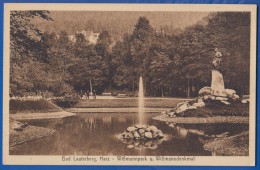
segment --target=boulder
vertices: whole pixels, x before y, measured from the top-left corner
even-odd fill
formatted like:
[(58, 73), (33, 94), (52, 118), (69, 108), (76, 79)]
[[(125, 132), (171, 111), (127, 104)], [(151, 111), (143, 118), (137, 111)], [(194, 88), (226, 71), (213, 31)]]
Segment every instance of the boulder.
[(210, 97), (210, 95), (204, 95), (203, 97), (203, 101), (204, 99), (205, 101), (209, 99)]
[(134, 140), (129, 140), (129, 139), (124, 142), (128, 145), (133, 145), (134, 144)]
[(171, 112), (167, 115), (170, 117), (176, 117), (175, 112)]
[(162, 111), (161, 114), (165, 115), (169, 114), (165, 111)]
[(162, 137), (161, 139), (156, 140), (157, 145), (161, 144), (163, 141)]
[(226, 101), (220, 101), (223, 103), (227, 105), (228, 105), (232, 104)]
[[(174, 128), (176, 125), (176, 123), (169, 123), (168, 126)], [(157, 133), (158, 133), (158, 132), (157, 131)]]
[(249, 99), (244, 99), (240, 102), (244, 104), (249, 103)]
[(226, 93), (228, 97), (232, 97), (234, 93), (235, 95), (236, 93), (236, 91), (232, 89), (225, 89), (225, 93)]
[(161, 130), (158, 130), (157, 133), (159, 138), (163, 138), (164, 136)]
[(152, 133), (152, 138), (154, 139), (158, 137), (158, 134), (155, 132)]
[(183, 104), (187, 104), (187, 102), (181, 102), (177, 104), (177, 108), (182, 106)]
[(134, 144), (135, 147), (137, 147), (141, 144), (140, 143), (139, 141), (135, 141)]
[(144, 143), (144, 144), (146, 147), (150, 147), (152, 145), (153, 141), (151, 140), (149, 140)]
[(139, 129), (139, 134), (141, 135), (145, 133), (145, 130), (143, 129)]
[(217, 98), (215, 96), (211, 95), (210, 98), (211, 100), (215, 100)]
[(188, 105), (189, 107), (188, 103), (184, 102), (186, 103), (184, 103), (178, 108), (177, 108), (175, 112), (178, 113), (184, 112), (184, 111), (188, 110)]
[(190, 110), (194, 110), (198, 108), (195, 106), (189, 106), (188, 109)]
[(232, 100), (238, 100), (239, 98), (240, 97), (236, 94), (233, 94), (232, 98), (231, 96)]
[(127, 148), (134, 148), (134, 145), (127, 145)]
[(225, 97), (216, 97), (215, 100), (223, 101), (227, 101), (229, 99)]
[(202, 101), (203, 102), (194, 103), (193, 106), (195, 106), (199, 108), (201, 107), (205, 107), (205, 103)]
[(133, 126), (131, 126), (127, 128), (127, 131), (129, 132), (133, 132), (137, 129)]
[(133, 135), (134, 135), (135, 139), (139, 139), (141, 137), (139, 133), (136, 131), (135, 131)]
[(149, 126), (147, 129), (150, 131), (155, 132), (158, 130), (157, 127), (153, 126)]
[(144, 136), (149, 139), (152, 139), (152, 133), (150, 132), (145, 132)]
[(158, 147), (157, 143), (153, 142), (150, 147), (150, 149), (156, 149)]
[(203, 99), (202, 98), (198, 98), (197, 101), (197, 103), (199, 103), (203, 102)]
[(211, 95), (212, 91), (211, 87), (203, 87), (203, 88), (199, 90), (199, 95)]
[(126, 132), (125, 134), (125, 138), (129, 139), (133, 139), (134, 137), (132, 133), (130, 132)]

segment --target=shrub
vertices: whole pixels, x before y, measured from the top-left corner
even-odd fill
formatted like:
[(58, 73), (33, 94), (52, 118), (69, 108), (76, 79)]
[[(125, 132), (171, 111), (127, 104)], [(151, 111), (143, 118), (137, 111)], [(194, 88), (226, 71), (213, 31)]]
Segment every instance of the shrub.
[(64, 108), (68, 108), (73, 106), (78, 103), (78, 99), (73, 97), (66, 97), (62, 98), (52, 99), (53, 103), (54, 103), (60, 107)]

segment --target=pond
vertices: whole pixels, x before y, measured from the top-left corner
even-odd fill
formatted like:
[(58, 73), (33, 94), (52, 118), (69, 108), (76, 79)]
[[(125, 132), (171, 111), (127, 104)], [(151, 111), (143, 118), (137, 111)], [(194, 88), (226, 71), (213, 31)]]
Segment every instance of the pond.
[(119, 134), (125, 131), (127, 127), (138, 124), (138, 115), (134, 113), (81, 113), (74, 116), (57, 119), (33, 120), (23, 120), (30, 125), (38, 126), (55, 129), (55, 133), (47, 137), (32, 141), (19, 145), (10, 151), (10, 155), (125, 155), (174, 156), (207, 156), (212, 155), (212, 153), (203, 149), (204, 143), (214, 138), (208, 136), (215, 136), (223, 134), (233, 135), (249, 129), (248, 124), (177, 124), (161, 122), (157, 120), (153, 120), (152, 117), (158, 115), (158, 113), (147, 113), (143, 115), (147, 125), (153, 125), (161, 129), (165, 136), (163, 140), (158, 143), (155, 142), (153, 149), (144, 147), (142, 148), (129, 148), (127, 143), (118, 138)]

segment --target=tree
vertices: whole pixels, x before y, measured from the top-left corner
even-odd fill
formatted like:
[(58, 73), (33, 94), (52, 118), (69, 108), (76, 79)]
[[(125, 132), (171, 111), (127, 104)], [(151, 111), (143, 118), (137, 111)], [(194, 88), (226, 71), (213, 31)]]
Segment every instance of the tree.
[[(36, 26), (32, 24), (31, 20), (34, 18), (40, 18), (48, 21), (53, 20), (49, 16), (49, 11), (11, 11), (10, 18), (10, 88), (10, 93), (16, 95), (21, 94), (22, 91), (28, 90), (33, 87), (34, 77), (27, 77), (27, 71), (29, 66), (34, 62), (42, 61), (46, 61), (46, 46), (43, 45), (41, 41), (43, 34)], [(26, 71), (23, 73), (20, 71)]]
[[(34, 18), (40, 18), (44, 20), (50, 21), (52, 20), (49, 16), (49, 12), (47, 11), (11, 11), (10, 18), (10, 45), (11, 53), (14, 53), (13, 57), (17, 57), (18, 58), (13, 58), (12, 62), (17, 62), (13, 60), (19, 60), (18, 56), (19, 57), (23, 57), (27, 56), (31, 54), (38, 54), (43, 51), (42, 50), (42, 45), (40, 42), (41, 38), (43, 35), (41, 31), (34, 25), (32, 24), (31, 20)], [(34, 55), (32, 55), (41, 59), (42, 56)]]
[(97, 43), (95, 46), (96, 51), (98, 55), (102, 57), (102, 62), (103, 76), (107, 78), (106, 82), (108, 85), (108, 89), (111, 90), (112, 90), (113, 80), (113, 76), (115, 71), (115, 67), (112, 64), (112, 56), (111, 52), (112, 46), (111, 42), (112, 43), (111, 37), (108, 32), (109, 31), (103, 31), (99, 36)]
[(50, 85), (50, 90), (54, 92), (55, 94), (60, 95), (64, 95), (65, 93), (69, 93), (73, 92), (73, 87), (70, 86), (71, 76), (69, 72), (68, 73), (68, 68), (73, 65), (73, 61), (74, 55), (72, 45), (68, 38), (68, 35), (66, 31), (62, 31), (59, 36), (53, 36), (59, 38), (54, 38), (52, 42), (50, 43), (52, 44), (48, 51), (49, 60), (47, 65), (48, 69), (49, 80), (48, 81)]

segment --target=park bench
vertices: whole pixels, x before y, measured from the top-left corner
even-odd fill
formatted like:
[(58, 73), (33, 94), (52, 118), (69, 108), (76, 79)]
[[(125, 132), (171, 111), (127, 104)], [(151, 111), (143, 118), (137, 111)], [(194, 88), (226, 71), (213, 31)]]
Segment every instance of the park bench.
[(112, 93), (102, 93), (102, 96), (112, 96)]
[(127, 97), (127, 94), (118, 94), (117, 97), (121, 97), (122, 98)]

